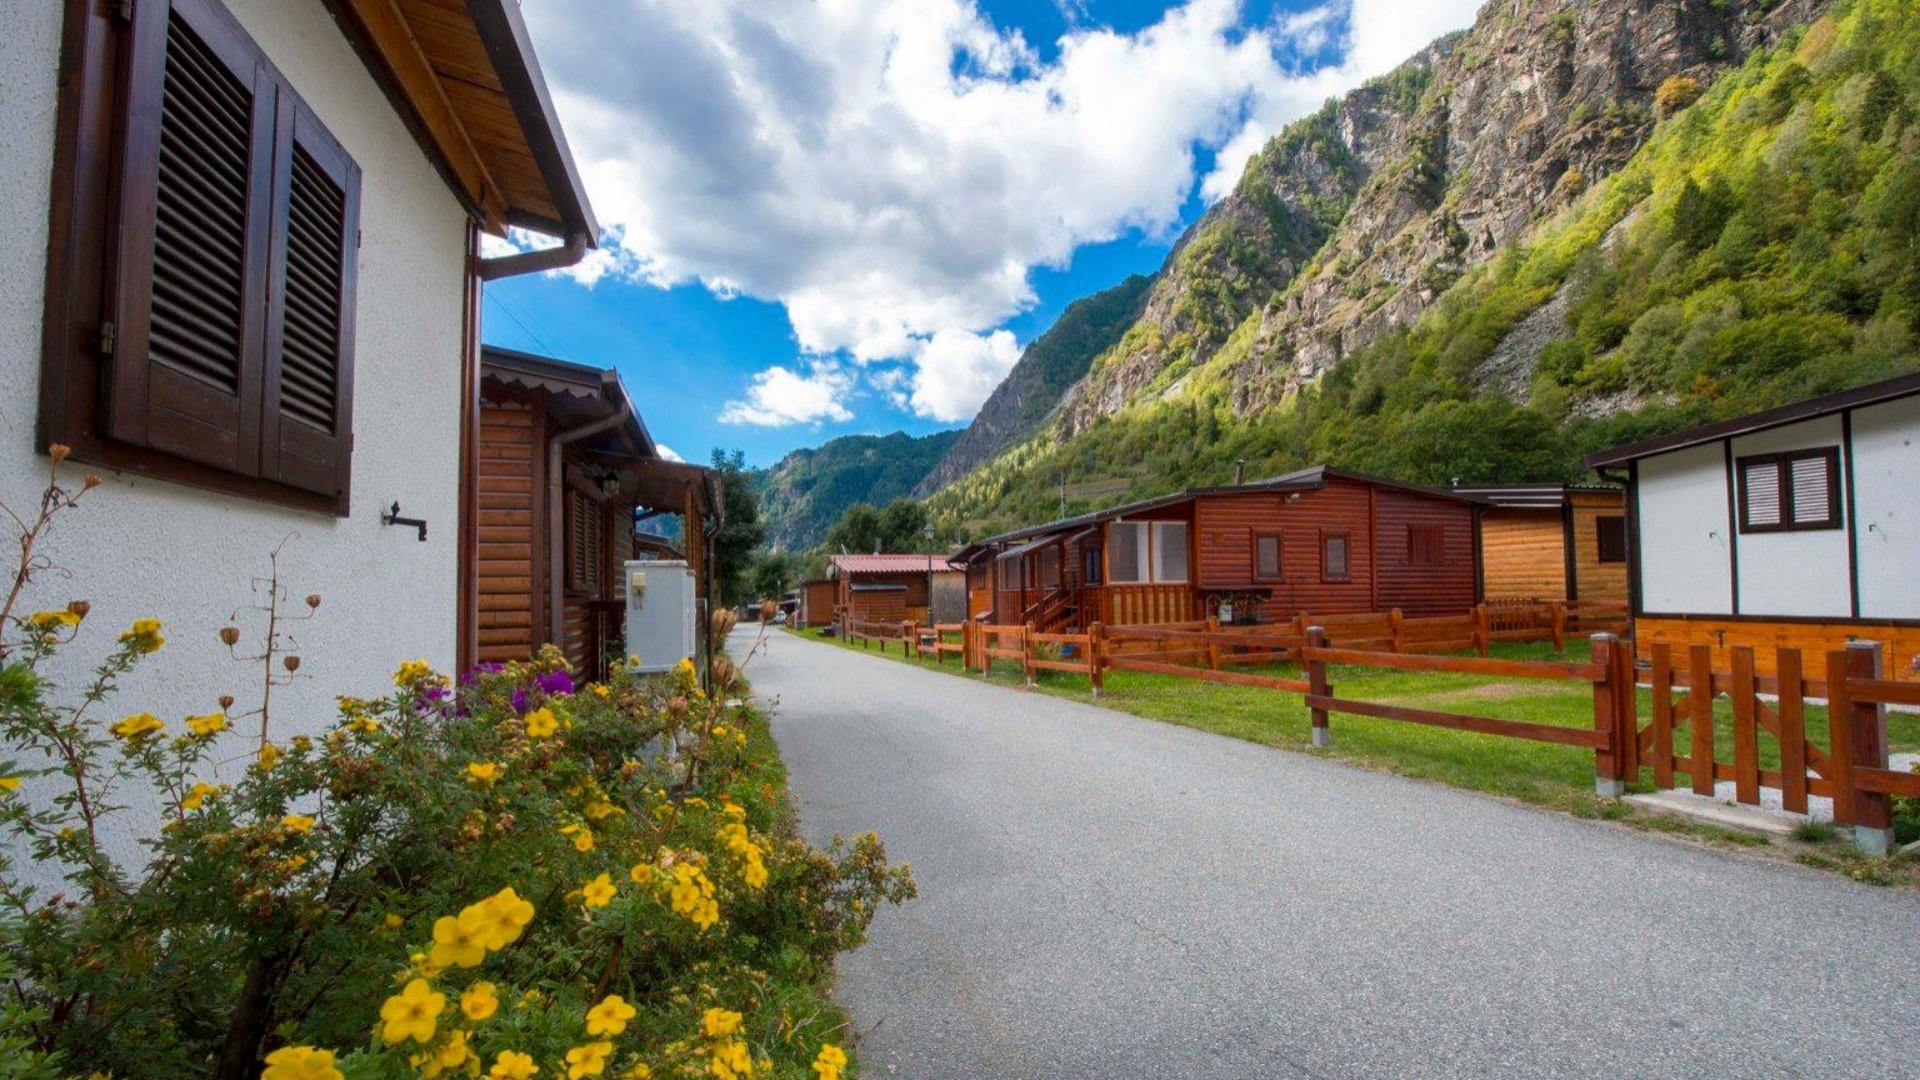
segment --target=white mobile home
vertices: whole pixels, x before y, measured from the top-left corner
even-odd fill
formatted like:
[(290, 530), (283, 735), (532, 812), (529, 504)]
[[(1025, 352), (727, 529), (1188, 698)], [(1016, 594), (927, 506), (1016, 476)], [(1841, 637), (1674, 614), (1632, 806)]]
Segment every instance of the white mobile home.
[(1653, 641), (1712, 645), (1719, 661), (1728, 645), (1754, 645), (1763, 658), (1774, 645), (1820, 651), (1839, 647), (1849, 640), (1877, 640), (1886, 645), (1888, 671), (1897, 677), (1920, 677), (1920, 483), (1920, 375), (1910, 375), (1612, 449), (1587, 458), (1588, 466), (1627, 485), (1631, 602), (1637, 643), (1643, 654)]

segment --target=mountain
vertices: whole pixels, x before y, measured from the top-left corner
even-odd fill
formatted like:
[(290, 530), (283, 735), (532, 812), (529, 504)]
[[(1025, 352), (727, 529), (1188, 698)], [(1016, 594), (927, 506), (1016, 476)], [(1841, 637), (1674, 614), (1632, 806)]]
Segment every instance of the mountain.
[(916, 437), (899, 432), (884, 436), (858, 435), (835, 438), (815, 448), (796, 450), (768, 469), (755, 471), (754, 478), (769, 545), (778, 550), (797, 552), (816, 546), (848, 507), (861, 501), (878, 506), (910, 493), (962, 435), (957, 429)]
[(1321, 461), (1427, 480), (1573, 477), (1583, 450), (1914, 368), (1920, 255), (1911, 239), (1920, 217), (1920, 4), (1905, 0), (1761, 0), (1496, 0), (1469, 31), (1439, 40), (1398, 69), (1289, 126), (1250, 162), (1236, 188), (1187, 232), (1154, 279), (1138, 319), (1087, 370), (1040, 428), (930, 498), (934, 518), (952, 531), (973, 532), (1057, 513), (1063, 474), (1073, 508), (1229, 477), (1242, 459), (1252, 476)]
[(1045, 332), (1034, 339), (961, 435), (913, 492), (921, 497), (959, 478), (1018, 440), (1032, 433), (1059, 401), (1062, 394), (1084, 376), (1095, 357), (1115, 344), (1139, 315), (1152, 278), (1134, 274), (1121, 283), (1071, 303)]

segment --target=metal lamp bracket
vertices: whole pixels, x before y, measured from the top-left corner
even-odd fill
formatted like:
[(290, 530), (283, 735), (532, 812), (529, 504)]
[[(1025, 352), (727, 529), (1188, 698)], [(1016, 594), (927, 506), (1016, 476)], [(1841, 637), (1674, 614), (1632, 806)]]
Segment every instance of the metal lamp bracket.
[(400, 505), (396, 500), (388, 511), (383, 511), (381, 518), (382, 526), (400, 526), (417, 528), (419, 542), (425, 542), (427, 538), (427, 520), (400, 516)]

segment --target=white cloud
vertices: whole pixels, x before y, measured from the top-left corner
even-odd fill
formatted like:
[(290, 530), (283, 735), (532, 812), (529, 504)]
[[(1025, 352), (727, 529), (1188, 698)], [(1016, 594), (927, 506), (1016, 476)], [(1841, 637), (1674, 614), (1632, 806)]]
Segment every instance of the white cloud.
[(784, 366), (773, 366), (753, 375), (745, 400), (728, 401), (718, 418), (724, 423), (770, 427), (827, 421), (845, 422), (854, 416), (844, 403), (852, 393), (854, 380), (846, 371), (830, 363), (816, 363), (804, 375)]
[(984, 336), (963, 331), (944, 330), (916, 344), (913, 354), (914, 370), (908, 382), (910, 389), (905, 401), (915, 414), (948, 423), (970, 418), (1018, 360), (1020, 350), (1011, 331), (998, 330)]
[[(927, 415), (949, 415), (975, 397), (969, 379), (999, 363), (997, 347), (974, 346), (965, 362), (951, 335), (980, 338), (1032, 302), (1031, 268), (1064, 265), (1076, 248), (1139, 230), (1156, 235), (1174, 226), (1195, 182), (1195, 145), (1217, 149), (1233, 174), (1270, 131), (1356, 80), (1410, 35), (1464, 23), (1468, 1), (1356, 0), (1319, 18), (1246, 27), (1238, 0), (1189, 0), (1131, 35), (1076, 21), (1047, 62), (1017, 33), (998, 28), (966, 0), (546, 0), (525, 10), (597, 215), (608, 231), (605, 248), (572, 274), (588, 285), (608, 273), (663, 285), (692, 281), (783, 303), (804, 353), (913, 363), (911, 402)], [(1348, 28), (1348, 62), (1303, 75), (1287, 59), (1338, 25)], [(739, 416), (784, 414), (755, 403), (756, 382)], [(779, 383), (808, 381), (789, 369), (768, 370)], [(922, 356), (948, 367), (926, 372)]]
[(685, 458), (671, 447), (663, 443), (655, 442), (655, 448), (660, 457), (670, 462), (684, 462)]

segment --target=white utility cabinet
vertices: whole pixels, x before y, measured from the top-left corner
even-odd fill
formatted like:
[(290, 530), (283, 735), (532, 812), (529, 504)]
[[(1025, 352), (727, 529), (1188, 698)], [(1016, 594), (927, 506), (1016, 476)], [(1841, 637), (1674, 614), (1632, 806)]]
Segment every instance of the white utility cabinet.
[(695, 654), (697, 605), (694, 574), (685, 560), (637, 560), (624, 563), (625, 629), (627, 652), (638, 659), (642, 673), (662, 673)]

